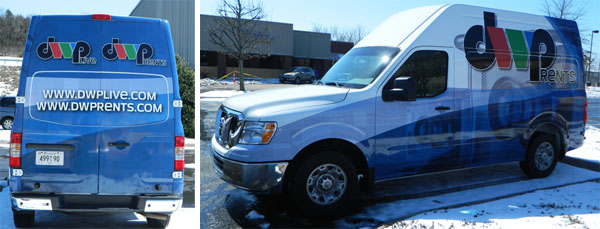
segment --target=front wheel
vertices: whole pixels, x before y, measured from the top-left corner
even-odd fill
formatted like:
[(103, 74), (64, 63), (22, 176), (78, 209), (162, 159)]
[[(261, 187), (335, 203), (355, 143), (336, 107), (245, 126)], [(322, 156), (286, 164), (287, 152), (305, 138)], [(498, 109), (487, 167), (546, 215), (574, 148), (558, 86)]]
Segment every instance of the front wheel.
[(356, 168), (350, 159), (341, 153), (333, 151), (324, 151), (313, 155), (308, 158), (302, 163), (293, 177), (292, 194), (294, 201), (298, 206), (306, 215), (315, 216), (329, 216), (342, 213), (352, 207), (352, 200), (356, 194), (358, 189), (357, 185)]
[(147, 221), (148, 227), (153, 228), (166, 228), (169, 224), (171, 217), (171, 215), (169, 214), (166, 219), (160, 219), (147, 217)]
[(296, 77), (295, 82), (295, 84), (299, 85), (301, 82), (300, 77)]
[(524, 173), (533, 178), (541, 178), (549, 176), (552, 172), (557, 164), (559, 148), (553, 136), (544, 134), (545, 135), (540, 135), (534, 138), (528, 148), (526, 159), (520, 163), (520, 167)]
[(35, 211), (17, 211), (13, 209), (12, 208), (13, 214), (13, 220), (15, 227), (20, 228), (29, 228), (34, 226), (35, 222)]

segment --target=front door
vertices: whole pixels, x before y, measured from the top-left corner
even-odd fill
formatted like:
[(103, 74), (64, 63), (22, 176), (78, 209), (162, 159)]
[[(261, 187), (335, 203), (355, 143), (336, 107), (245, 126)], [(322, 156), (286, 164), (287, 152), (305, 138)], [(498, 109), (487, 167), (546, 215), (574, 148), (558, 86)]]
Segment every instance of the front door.
[(468, 155), (462, 155), (454, 143), (454, 136), (459, 129), (455, 119), (457, 109), (455, 105), (455, 94), (453, 56), (453, 48), (427, 47), (420, 47), (411, 52), (393, 76), (382, 87), (381, 91), (392, 89), (394, 78), (408, 76), (414, 78), (416, 85), (416, 101), (384, 101), (378, 97), (376, 104), (376, 130), (377, 134), (376, 141), (377, 162), (376, 178), (381, 179), (458, 167), (468, 164)]

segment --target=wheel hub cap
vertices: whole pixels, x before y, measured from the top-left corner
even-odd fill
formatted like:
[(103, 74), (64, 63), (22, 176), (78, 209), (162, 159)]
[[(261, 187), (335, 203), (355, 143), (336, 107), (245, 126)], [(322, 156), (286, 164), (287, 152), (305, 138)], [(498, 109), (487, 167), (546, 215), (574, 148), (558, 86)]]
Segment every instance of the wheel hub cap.
[(538, 169), (543, 171), (548, 169), (552, 164), (554, 159), (554, 151), (553, 147), (550, 143), (546, 142), (544, 142), (538, 146), (536, 150), (535, 157), (535, 164)]
[(313, 202), (319, 205), (329, 205), (334, 203), (340, 199), (343, 195), (347, 186), (347, 178), (345, 173), (340, 166), (333, 164), (326, 164), (316, 167), (309, 175), (306, 184), (306, 190), (309, 197)]

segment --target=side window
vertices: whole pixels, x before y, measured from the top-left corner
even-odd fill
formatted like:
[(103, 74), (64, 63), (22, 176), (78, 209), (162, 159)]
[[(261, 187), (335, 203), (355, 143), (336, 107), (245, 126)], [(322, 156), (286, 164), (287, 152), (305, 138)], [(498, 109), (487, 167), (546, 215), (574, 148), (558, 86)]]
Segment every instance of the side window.
[(413, 53), (403, 64), (390, 80), (384, 87), (384, 90), (388, 90), (393, 88), (393, 82), (397, 77), (408, 76), (412, 77), (415, 81), (416, 85), (416, 97), (421, 98), (434, 97), (446, 91), (447, 86), (448, 64), (448, 55), (445, 51), (427, 50), (421, 50)]
[(0, 101), (0, 107), (8, 107), (12, 108), (16, 107), (15, 104), (15, 98), (2, 98)]

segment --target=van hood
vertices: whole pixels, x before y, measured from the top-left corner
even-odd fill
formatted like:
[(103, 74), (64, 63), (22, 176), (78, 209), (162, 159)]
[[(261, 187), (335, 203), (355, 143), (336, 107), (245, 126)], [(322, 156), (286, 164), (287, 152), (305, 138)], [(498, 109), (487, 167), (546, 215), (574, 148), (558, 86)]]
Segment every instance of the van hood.
[(261, 90), (239, 95), (232, 96), (223, 102), (223, 105), (228, 108), (243, 113), (245, 118), (257, 119), (267, 114), (286, 110), (337, 103), (344, 100), (349, 90), (348, 88), (341, 88), (329, 86), (305, 85), (303, 86), (298, 86)]

